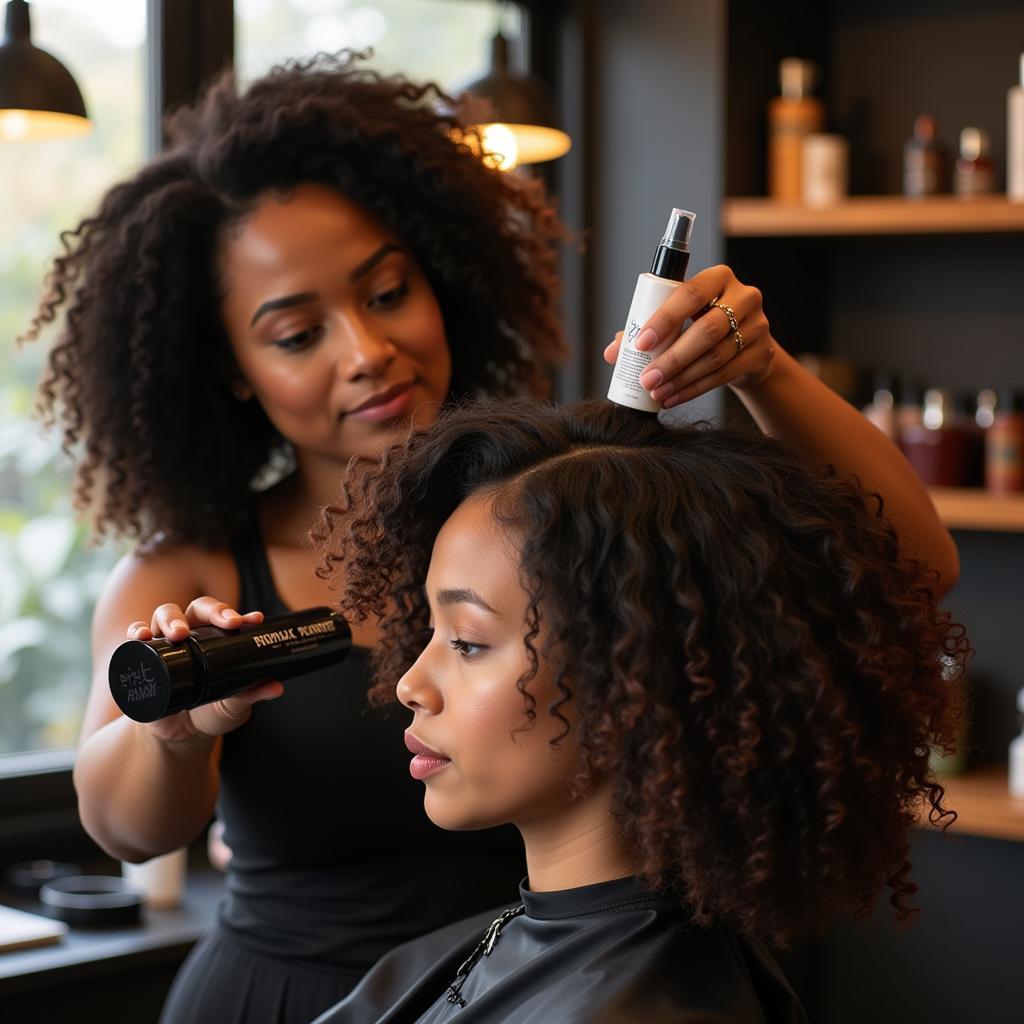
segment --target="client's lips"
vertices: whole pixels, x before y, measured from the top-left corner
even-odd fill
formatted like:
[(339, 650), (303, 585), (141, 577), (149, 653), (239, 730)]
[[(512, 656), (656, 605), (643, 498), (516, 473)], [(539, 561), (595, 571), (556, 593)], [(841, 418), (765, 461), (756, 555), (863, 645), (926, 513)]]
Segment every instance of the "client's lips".
[(410, 773), (414, 778), (422, 780), (440, 771), (451, 763), (451, 759), (429, 747), (408, 731), (405, 734), (405, 743), (410, 752), (415, 755), (410, 762)]

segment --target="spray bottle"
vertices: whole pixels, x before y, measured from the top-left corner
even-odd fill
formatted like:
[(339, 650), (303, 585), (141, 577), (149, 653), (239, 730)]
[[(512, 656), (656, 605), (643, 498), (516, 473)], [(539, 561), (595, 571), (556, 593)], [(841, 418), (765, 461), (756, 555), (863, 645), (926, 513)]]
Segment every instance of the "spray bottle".
[(607, 397), (617, 404), (647, 412), (658, 412), (660, 406), (640, 384), (639, 378), (649, 364), (676, 339), (670, 338), (653, 350), (640, 351), (635, 348), (635, 341), (647, 320), (666, 300), (684, 278), (689, 258), (689, 243), (696, 214), (673, 208), (664, 236), (656, 250), (650, 272), (639, 275), (623, 334)]

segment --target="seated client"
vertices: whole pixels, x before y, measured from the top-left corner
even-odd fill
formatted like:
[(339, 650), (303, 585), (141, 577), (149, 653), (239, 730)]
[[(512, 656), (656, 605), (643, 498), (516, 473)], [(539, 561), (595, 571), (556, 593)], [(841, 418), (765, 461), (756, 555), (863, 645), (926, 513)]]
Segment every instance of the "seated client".
[(886, 886), (898, 917), (910, 914), (909, 833), (921, 805), (935, 823), (952, 817), (929, 767), (929, 751), (953, 747), (957, 709), (948, 677), (966, 655), (964, 631), (936, 608), (933, 574), (902, 552), (877, 498), (768, 437), (705, 427), (667, 428), (652, 417), (598, 402), (560, 408), (520, 402), (462, 408), (389, 450), (379, 464), (367, 459), (350, 465), (342, 503), (326, 509), (315, 533), (324, 550), (321, 574), (336, 576), (346, 614), (383, 620), (376, 697), (397, 699), (414, 714), (406, 738), (429, 818), (444, 829), (471, 830), (513, 822), (523, 836), (528, 867), (518, 903), (449, 926), (390, 952), (321, 1022), (583, 1022), (802, 1021), (803, 1010), (767, 951), (844, 913), (865, 914)]

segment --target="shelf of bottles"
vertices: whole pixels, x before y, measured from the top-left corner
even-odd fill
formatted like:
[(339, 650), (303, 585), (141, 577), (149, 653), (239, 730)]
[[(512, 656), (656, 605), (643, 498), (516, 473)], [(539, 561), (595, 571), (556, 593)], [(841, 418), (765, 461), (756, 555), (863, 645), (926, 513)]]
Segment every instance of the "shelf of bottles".
[(1012, 202), (1004, 196), (959, 197), (946, 195), (915, 199), (894, 196), (853, 196), (831, 205), (816, 207), (759, 197), (738, 197), (724, 200), (721, 211), (721, 226), (726, 237), (791, 237), (884, 235), (1024, 233), (1024, 202)]

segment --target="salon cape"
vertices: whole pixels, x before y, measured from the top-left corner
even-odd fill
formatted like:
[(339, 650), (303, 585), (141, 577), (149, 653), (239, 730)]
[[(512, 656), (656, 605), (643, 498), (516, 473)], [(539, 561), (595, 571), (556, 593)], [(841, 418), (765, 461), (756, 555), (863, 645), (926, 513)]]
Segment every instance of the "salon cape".
[(505, 922), (489, 956), (479, 958), (459, 990), (465, 1006), (448, 1001), (448, 986), (504, 907), (460, 921), (405, 944), (383, 957), (346, 999), (316, 1019), (315, 1024), (511, 1024), (789, 1024), (806, 1023), (802, 1007), (769, 954), (755, 942), (720, 928), (697, 928), (674, 897), (643, 892), (635, 876), (570, 890), (538, 893), (519, 888), (526, 912)]

